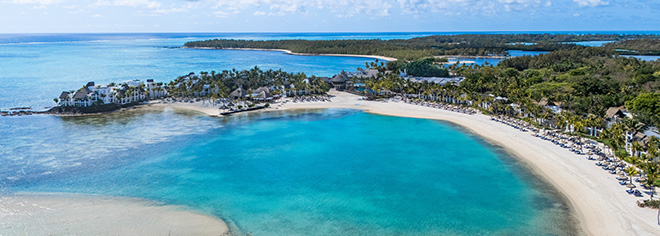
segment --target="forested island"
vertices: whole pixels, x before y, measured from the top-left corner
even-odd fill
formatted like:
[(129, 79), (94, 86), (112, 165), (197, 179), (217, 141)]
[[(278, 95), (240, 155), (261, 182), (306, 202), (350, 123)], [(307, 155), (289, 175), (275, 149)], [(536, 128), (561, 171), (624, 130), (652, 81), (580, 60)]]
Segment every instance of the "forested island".
[(426, 57), (454, 55), (471, 56), (507, 56), (509, 50), (539, 51), (552, 51), (586, 47), (574, 44), (578, 42), (595, 41), (603, 41), (610, 42), (604, 47), (622, 54), (640, 54), (655, 55), (659, 54), (660, 41), (656, 35), (587, 34), (463, 34), (459, 35), (438, 35), (401, 40), (270, 40), (266, 41), (250, 40), (216, 39), (188, 42), (183, 46), (191, 48), (206, 48), (223, 49), (244, 48), (267, 49), (280, 49), (289, 50), (295, 53), (324, 54), (350, 54), (383, 56), (407, 60), (414, 60)]

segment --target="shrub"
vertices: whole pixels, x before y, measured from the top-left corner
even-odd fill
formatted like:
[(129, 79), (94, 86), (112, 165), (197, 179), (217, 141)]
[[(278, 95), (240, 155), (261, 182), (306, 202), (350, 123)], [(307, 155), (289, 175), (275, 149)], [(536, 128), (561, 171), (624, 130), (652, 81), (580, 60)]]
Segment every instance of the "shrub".
[(660, 200), (644, 200), (644, 206), (647, 207), (653, 208), (655, 209), (659, 208), (660, 204)]

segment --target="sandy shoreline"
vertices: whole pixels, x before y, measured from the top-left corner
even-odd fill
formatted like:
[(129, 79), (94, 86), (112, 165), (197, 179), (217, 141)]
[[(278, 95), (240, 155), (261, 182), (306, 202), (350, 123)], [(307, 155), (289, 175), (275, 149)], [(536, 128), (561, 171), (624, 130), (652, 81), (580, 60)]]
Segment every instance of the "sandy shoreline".
[[(648, 193), (642, 198), (637, 198), (625, 192), (626, 188), (618, 184), (614, 176), (596, 166), (593, 161), (586, 160), (585, 156), (580, 156), (549, 142), (533, 137), (530, 133), (521, 131), (500, 123), (491, 121), (490, 117), (481, 114), (469, 115), (399, 102), (381, 102), (360, 100), (359, 96), (346, 93), (331, 91), (332, 102), (315, 102), (295, 103), (291, 102), (271, 104), (271, 108), (262, 111), (306, 109), (341, 108), (359, 109), (372, 113), (384, 115), (443, 120), (456, 124), (465, 128), (494, 144), (505, 148), (516, 157), (524, 162), (537, 174), (553, 185), (556, 189), (562, 193), (570, 203), (584, 234), (593, 235), (660, 235), (660, 227), (656, 216), (657, 210), (637, 207), (636, 200), (648, 199)], [(217, 115), (219, 111), (207, 113), (208, 109), (204, 109), (191, 104), (184, 104), (171, 107), (182, 109), (191, 109), (211, 115)]]
[[(221, 50), (239, 50), (262, 51), (274, 51), (285, 52), (286, 54), (304, 56), (328, 56), (349, 57), (370, 58), (388, 61), (394, 61), (399, 60), (396, 58), (373, 55), (368, 55), (346, 54), (325, 54), (303, 53), (296, 53), (289, 50), (283, 49), (271, 49), (249, 48), (225, 48), (219, 49), (208, 47), (193, 47), (196, 49), (200, 49)], [(183, 48), (188, 48), (187, 46)]]
[[(614, 176), (601, 169), (585, 158), (551, 143), (532, 136), (527, 132), (523, 132), (501, 123), (491, 121), (490, 117), (480, 114), (470, 115), (398, 102), (382, 102), (361, 100), (361, 97), (347, 93), (331, 91), (332, 102), (282, 102), (272, 103), (270, 108), (253, 112), (307, 109), (342, 108), (357, 109), (376, 114), (417, 118), (443, 120), (461, 126), (494, 144), (506, 148), (513, 156), (526, 163), (532, 171), (554, 186), (569, 202), (582, 231), (578, 234), (597, 235), (660, 235), (660, 228), (657, 217), (658, 210), (637, 207), (636, 200), (648, 199), (648, 193), (641, 199), (625, 193), (626, 188), (619, 185)], [(160, 101), (154, 101), (135, 109), (144, 109), (152, 107), (189, 110), (212, 116), (218, 116), (221, 110), (206, 102), (185, 103), (181, 102), (167, 103)], [(89, 205), (104, 204), (88, 200)], [(0, 201), (0, 210), (2, 210), (3, 201)], [(0, 214), (0, 222), (5, 222)], [(63, 199), (66, 203), (71, 200)]]
[(76, 194), (25, 193), (0, 197), (0, 235), (162, 235), (205, 235), (210, 236), (231, 235), (225, 222), (215, 217), (188, 210), (181, 206), (164, 205), (146, 200), (127, 198), (80, 195)]

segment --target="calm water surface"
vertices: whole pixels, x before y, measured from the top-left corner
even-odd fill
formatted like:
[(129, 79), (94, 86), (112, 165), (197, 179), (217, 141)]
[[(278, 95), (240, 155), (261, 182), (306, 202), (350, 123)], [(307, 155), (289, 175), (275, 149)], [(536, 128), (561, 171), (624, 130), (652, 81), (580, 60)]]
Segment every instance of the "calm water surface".
[[(281, 69), (288, 72), (303, 72), (309, 75), (331, 76), (343, 70), (353, 70), (374, 59), (364, 58), (320, 56), (295, 56), (273, 51), (209, 50), (174, 48), (182, 46), (187, 41), (213, 38), (219, 35), (140, 34), (80, 35), (0, 35), (0, 39), (4, 39), (5, 43), (0, 43), (0, 108), (28, 106), (38, 109), (55, 105), (53, 101), (63, 91), (78, 89), (89, 81), (105, 84), (137, 79), (141, 80), (152, 79), (156, 81), (167, 82), (191, 72), (210, 71), (214, 70), (249, 69), (257, 66), (263, 69)], [(269, 35), (247, 34), (252, 37), (269, 37)], [(275, 35), (272, 39), (285, 36)], [(289, 37), (302, 37), (295, 34)], [(26, 43), (15, 43), (22, 40)], [(379, 35), (369, 35), (374, 38)]]
[(504, 153), (459, 128), (438, 121), (373, 115), (353, 110), (335, 109), (246, 115), (227, 119), (205, 117), (167, 109), (153, 109), (116, 113), (110, 116), (68, 117), (35, 116), (25, 119), (9, 119), (12, 132), (3, 127), (0, 132), (2, 136), (22, 133), (20, 140), (4, 140), (4, 156), (11, 156), (11, 160), (3, 160), (0, 176), (5, 191), (68, 192), (147, 198), (170, 204), (180, 204), (218, 216), (228, 221), (235, 232), (263, 235), (570, 235), (575, 229), (567, 207), (557, 194)]
[[(504, 153), (459, 128), (438, 121), (381, 116), (350, 110), (332, 110), (263, 114), (222, 119), (205, 117), (193, 112), (151, 108), (102, 115), (77, 117), (33, 116), (0, 118), (0, 192), (33, 191), (69, 192), (145, 198), (169, 204), (179, 204), (226, 219), (235, 232), (259, 235), (569, 235), (575, 230), (566, 205), (557, 194)], [(364, 38), (411, 38), (424, 33), (387, 33), (382, 34), (179, 34), (35, 35), (0, 35), (0, 107), (31, 106), (37, 109), (54, 105), (52, 99), (62, 91), (79, 88), (88, 81), (106, 83), (136, 79), (166, 81), (190, 72), (230, 69), (247, 69), (256, 66), (329, 77), (342, 70), (352, 70), (372, 59), (360, 58), (288, 55), (278, 52), (182, 49), (178, 47), (187, 41), (220, 37), (252, 39), (304, 38), (309, 39)]]

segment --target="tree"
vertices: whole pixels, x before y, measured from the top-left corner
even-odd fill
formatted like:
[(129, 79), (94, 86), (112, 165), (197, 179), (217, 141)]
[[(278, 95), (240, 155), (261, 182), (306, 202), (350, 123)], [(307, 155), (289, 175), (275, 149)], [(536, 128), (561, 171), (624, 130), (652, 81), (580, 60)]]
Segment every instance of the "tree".
[(654, 123), (652, 124), (660, 125), (660, 93), (642, 93), (630, 101), (626, 102), (626, 107), (631, 111), (640, 119), (645, 122)]
[(647, 178), (646, 185), (650, 187), (651, 189), (651, 199), (653, 198), (655, 183), (655, 182), (658, 178), (660, 174), (660, 169), (657, 163), (653, 162), (647, 162), (642, 165), (642, 168)]
[(637, 169), (633, 166), (629, 167), (623, 170), (627, 173), (629, 177), (630, 182), (631, 184), (633, 179), (632, 179), (634, 175), (638, 174), (638, 173)]

